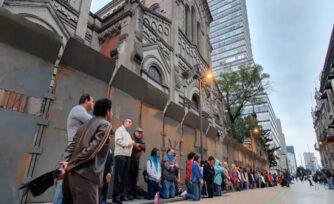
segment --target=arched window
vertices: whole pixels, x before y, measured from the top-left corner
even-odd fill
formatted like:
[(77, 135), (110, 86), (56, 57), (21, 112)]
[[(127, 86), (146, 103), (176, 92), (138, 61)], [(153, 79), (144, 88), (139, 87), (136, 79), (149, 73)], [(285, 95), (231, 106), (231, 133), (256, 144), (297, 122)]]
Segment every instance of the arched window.
[(200, 99), (198, 94), (193, 94), (192, 99), (192, 107), (196, 110), (200, 109), (199, 108), (200, 103)]
[(197, 35), (196, 37), (197, 33), (196, 24), (197, 20), (196, 19), (196, 14), (195, 9), (196, 8), (192, 7), (192, 19), (191, 23), (192, 27), (191, 26), (192, 30), (191, 28), (192, 36), (192, 42), (196, 44), (197, 40)]
[(191, 15), (189, 6), (186, 3), (185, 8), (185, 33), (189, 40), (191, 40)]
[(150, 8), (150, 10), (156, 13), (160, 13), (160, 5), (157, 3), (153, 4)]
[(162, 76), (158, 68), (154, 66), (151, 66), (148, 71), (148, 76), (158, 83), (161, 84), (162, 84), (163, 80), (162, 81)]
[(220, 122), (220, 118), (218, 114), (214, 114), (215, 123), (220, 125), (221, 123)]
[(200, 48), (201, 44), (200, 46), (202, 36), (201, 31), (201, 27), (199, 22), (197, 22), (197, 43), (199, 51), (200, 49)]

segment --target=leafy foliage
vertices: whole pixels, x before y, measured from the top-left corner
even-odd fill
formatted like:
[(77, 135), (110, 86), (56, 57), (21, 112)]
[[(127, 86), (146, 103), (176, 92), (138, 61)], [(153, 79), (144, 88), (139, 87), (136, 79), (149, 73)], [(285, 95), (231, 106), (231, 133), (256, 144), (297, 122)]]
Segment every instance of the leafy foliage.
[(267, 153), (268, 157), (269, 166), (272, 167), (276, 167), (278, 165), (276, 156), (275, 155), (275, 151), (276, 151), (281, 148), (280, 147), (272, 148), (270, 148), (270, 144), (273, 140), (270, 134), (271, 132), (271, 130), (262, 130), (261, 133), (261, 137), (259, 139), (260, 144), (264, 147), (264, 151)]
[(296, 176), (303, 179), (305, 176), (308, 176), (312, 174), (311, 170), (307, 169), (303, 168), (305, 167), (300, 166), (298, 168), (297, 166), (296, 175)]
[(226, 124), (230, 131), (231, 136), (238, 140), (239, 142), (243, 142), (245, 137), (249, 136), (249, 130), (252, 128), (250, 123), (249, 125), (246, 120), (242, 118), (242, 110), (247, 104), (254, 103), (258, 102), (258, 96), (264, 93), (269, 87), (269, 82), (266, 81), (270, 77), (267, 73), (262, 73), (263, 69), (260, 65), (247, 65), (245, 66), (240, 66), (238, 71), (230, 72), (225, 72), (220, 75), (220, 79), (218, 79), (218, 85), (223, 94), (224, 102), (227, 112), (227, 119)]

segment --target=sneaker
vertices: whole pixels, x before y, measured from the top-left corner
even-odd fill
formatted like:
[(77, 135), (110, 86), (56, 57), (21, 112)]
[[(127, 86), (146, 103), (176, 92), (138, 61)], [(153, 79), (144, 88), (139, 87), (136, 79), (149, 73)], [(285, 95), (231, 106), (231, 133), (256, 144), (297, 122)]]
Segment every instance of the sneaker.
[(182, 197), (185, 197), (187, 193), (187, 191), (183, 191), (181, 194)]

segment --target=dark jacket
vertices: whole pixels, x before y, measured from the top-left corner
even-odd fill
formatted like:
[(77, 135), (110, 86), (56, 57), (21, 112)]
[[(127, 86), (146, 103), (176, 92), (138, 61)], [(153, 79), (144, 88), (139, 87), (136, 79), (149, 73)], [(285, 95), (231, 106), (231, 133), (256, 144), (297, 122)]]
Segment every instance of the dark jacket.
[(206, 182), (211, 183), (213, 183), (215, 174), (215, 171), (213, 166), (211, 167), (209, 163), (206, 162), (204, 165), (203, 172), (203, 178)]
[(113, 154), (111, 149), (109, 149), (107, 159), (105, 165), (103, 180), (103, 184), (104, 183), (108, 182), (106, 180), (106, 175), (109, 173), (113, 174), (112, 173), (113, 158)]
[(74, 137), (73, 141), (66, 149), (64, 155), (64, 160), (68, 162), (68, 172), (72, 171), (78, 174), (94, 183), (98, 185), (102, 184), (103, 180), (103, 174), (105, 169), (105, 165), (110, 147), (109, 135), (111, 130), (111, 126), (108, 121), (101, 117), (94, 117), (78, 129)]
[(109, 149), (109, 150), (105, 166), (104, 174), (105, 176), (109, 173), (112, 173), (113, 157), (113, 154), (111, 149)]
[(162, 163), (162, 176), (163, 180), (172, 181), (176, 180), (175, 179), (175, 175), (179, 168), (178, 163), (174, 160), (170, 160), (166, 155)]
[(143, 151), (144, 153), (145, 151), (145, 144), (142, 139), (139, 139), (134, 136), (136, 135), (133, 135), (132, 138), (135, 142), (137, 144), (133, 146), (131, 157), (132, 160), (139, 161)]

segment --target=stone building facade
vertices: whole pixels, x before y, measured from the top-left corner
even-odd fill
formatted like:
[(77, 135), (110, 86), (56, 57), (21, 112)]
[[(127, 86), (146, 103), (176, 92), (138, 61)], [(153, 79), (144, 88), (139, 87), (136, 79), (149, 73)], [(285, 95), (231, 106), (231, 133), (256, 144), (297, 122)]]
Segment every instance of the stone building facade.
[[(17, 154), (16, 159), (22, 159), (15, 172), (8, 169), (8, 183), (1, 183), (0, 188), (4, 189), (8, 185), (12, 187), (4, 192), (9, 202), (19, 199), (24, 202), (33, 203), (50, 201), (53, 194), (53, 187), (39, 197), (26, 196), (16, 190), (18, 185), (53, 168), (59, 159), (66, 145), (66, 118), (69, 111), (76, 103), (81, 93), (90, 93), (95, 98), (108, 97), (113, 100), (113, 129), (119, 127), (125, 118), (132, 118), (134, 126), (130, 133), (138, 126), (144, 129), (147, 150), (143, 156), (140, 166), (143, 170), (145, 162), (153, 147), (158, 147), (163, 151), (172, 147), (176, 150), (181, 168), (181, 179), (183, 179), (187, 153), (193, 151), (200, 153), (200, 128), (199, 106), (201, 105), (203, 112), (203, 137), (204, 159), (211, 154), (220, 160), (247, 167), (265, 170), (268, 166), (264, 155), (260, 156), (228, 137), (224, 129), (224, 107), (221, 101), (222, 97), (214, 80), (202, 83), (203, 88), (202, 97), (199, 96), (199, 81), (194, 76), (203, 76), (210, 70), (210, 53), (212, 49), (209, 40), (209, 26), (212, 19), (206, 0), (177, 0), (173, 1), (153, 0), (140, 1), (134, 0), (114, 0), (94, 14), (89, 12), (91, 0), (56, 0), (26, 1), (6, 0), (0, 3), (1, 10), (9, 10), (14, 20), (18, 25), (21, 20), (35, 28), (28, 32), (36, 33), (42, 32), (47, 37), (52, 35), (55, 42), (60, 47), (48, 47), (50, 39), (41, 50), (25, 47), (25, 43), (31, 42), (32, 37), (15, 47), (10, 40), (17, 35), (13, 28), (12, 35), (0, 36), (0, 42), (5, 41), (0, 46), (1, 53), (12, 46), (17, 54), (9, 55), (13, 58), (32, 55), (44, 62), (48, 60), (48, 66), (53, 71), (47, 73), (44, 95), (40, 94), (31, 103), (39, 108), (33, 113), (24, 99), (19, 104), (22, 109), (8, 105), (9, 101), (5, 100), (5, 104), (0, 104), (0, 110), (5, 109), (8, 118), (23, 117), (26, 113), (37, 121), (24, 135), (28, 135), (26, 144), (22, 144), (22, 151), (10, 150)], [(30, 97), (30, 93), (0, 82), (0, 102), (8, 96), (21, 94), (23, 98)], [(25, 79), (23, 75), (0, 69), (0, 73), (12, 73), (18, 80), (23, 79), (30, 83), (37, 83), (34, 89), (41, 86), (34, 76)], [(14, 132), (12, 136), (15, 140), (3, 144), (10, 146), (25, 133)], [(20, 72), (28, 73), (34, 64), (29, 65), (22, 62)], [(0, 57), (0, 62), (11, 68), (14, 62)], [(144, 186), (143, 178), (141, 176), (138, 184)], [(6, 132), (6, 126), (0, 126), (0, 131)], [(35, 45), (43, 46), (42, 41)], [(45, 58), (46, 53), (53, 57)], [(16, 117), (17, 112), (24, 115)], [(32, 150), (25, 147), (33, 145)], [(57, 50), (56, 54), (50, 51)], [(24, 25), (19, 28), (24, 30)]]
[(317, 142), (314, 148), (320, 152), (322, 166), (327, 169), (334, 171), (334, 93), (333, 89), (334, 81), (334, 26), (333, 28), (323, 69), (320, 76), (320, 88), (315, 93), (315, 97), (316, 105), (312, 111), (313, 122), (315, 131), (317, 138)]

